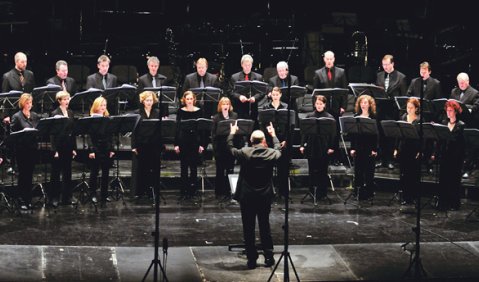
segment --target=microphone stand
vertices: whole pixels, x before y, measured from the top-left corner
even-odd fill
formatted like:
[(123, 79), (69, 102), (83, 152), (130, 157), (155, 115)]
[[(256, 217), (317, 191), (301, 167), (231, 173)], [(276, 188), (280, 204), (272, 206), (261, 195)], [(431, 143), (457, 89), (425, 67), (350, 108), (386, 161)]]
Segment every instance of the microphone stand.
[[(271, 281), (274, 274), (282, 259), (284, 258), (284, 271), (283, 282), (290, 282), (289, 275), (289, 269), (288, 260), (290, 262), (297, 280), (298, 282), (300, 281), (299, 277), (292, 260), (291, 256), (289, 252), (289, 189), (290, 183), (288, 180), (288, 188), (285, 192), (285, 222), (283, 226), (284, 232), (284, 249), (269, 278), (268, 277), (268, 282)], [(286, 133), (286, 145), (285, 152), (287, 159), (288, 165), (289, 167), (290, 155), (291, 142), (290, 123), (290, 115), (291, 109), (289, 106), (291, 103), (291, 97), (290, 93), (291, 85), (291, 78), (288, 73), (288, 86), (287, 90), (288, 96), (288, 111)], [(288, 166), (287, 175), (289, 181), (290, 171)]]

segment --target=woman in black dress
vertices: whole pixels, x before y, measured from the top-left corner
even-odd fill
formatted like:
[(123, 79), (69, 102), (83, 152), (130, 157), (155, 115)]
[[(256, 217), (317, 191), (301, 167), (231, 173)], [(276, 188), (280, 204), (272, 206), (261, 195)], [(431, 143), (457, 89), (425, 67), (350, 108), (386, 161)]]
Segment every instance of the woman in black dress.
[(465, 123), (458, 119), (458, 115), (462, 112), (462, 110), (458, 102), (454, 100), (448, 100), (445, 104), (445, 110), (448, 118), (442, 122), (442, 123), (448, 127), (451, 133), (451, 136), (449, 140), (439, 144), (439, 163), (440, 167), (439, 180), (439, 199), (437, 208), (440, 210), (447, 210), (449, 209), (456, 210), (460, 208), (461, 183), (461, 171), (464, 163), (465, 153), (465, 142), (464, 133)]
[[(92, 202), (96, 204), (98, 202), (96, 194), (97, 186), (97, 180), (100, 168), (102, 172), (101, 185), (101, 206), (105, 206), (107, 201), (109, 201), (108, 194), (109, 174), (109, 170), (112, 164), (112, 158), (115, 154), (112, 150), (112, 135), (104, 132), (98, 132), (91, 135), (91, 146), (89, 147), (90, 171), (90, 180), (89, 178), (90, 193)], [(107, 103), (106, 99), (102, 97), (98, 97), (94, 101), (90, 110), (90, 115), (93, 117), (108, 117), (109, 113), (107, 109)]]
[[(397, 149), (394, 150), (394, 157), (399, 159), (400, 173), (400, 183), (403, 194), (402, 193), (403, 199), (402, 205), (408, 205), (413, 203), (419, 188), (420, 176), (420, 154), (421, 144), (419, 140), (411, 139), (403, 139), (397, 141)], [(400, 120), (415, 125), (419, 124), (419, 117), (418, 113), (420, 105), (419, 99), (415, 97), (412, 97), (408, 99), (406, 107), (406, 112), (402, 115)]]
[[(334, 136), (320, 135), (307, 135), (303, 134), (300, 148), (300, 152), (305, 155), (308, 160), (310, 187), (310, 191), (315, 195), (318, 200), (327, 196), (327, 189), (329, 181), (328, 170), (328, 166), (331, 156), (334, 152), (333, 146)], [(308, 114), (305, 118), (329, 118), (334, 120), (334, 117), (325, 110), (327, 103), (327, 98), (322, 95), (317, 95), (314, 104), (315, 108), (314, 112)]]
[(236, 120), (238, 117), (237, 113), (233, 112), (233, 107), (230, 99), (226, 97), (223, 97), (218, 101), (217, 112), (213, 117), (213, 122), (211, 135), (215, 160), (216, 169), (215, 186), (215, 194), (217, 198), (225, 197), (229, 197), (231, 194), (228, 183), (228, 174), (233, 172), (235, 160), (227, 146), (226, 140), (228, 133), (225, 135), (217, 135), (218, 122), (225, 120)]
[[(136, 196), (139, 197), (148, 196), (149, 187), (154, 187), (159, 185), (160, 150), (161, 146), (160, 141), (158, 137), (147, 140), (142, 139), (134, 134), (132, 140), (132, 151), (137, 157), (136, 189)], [(134, 113), (140, 114), (141, 120), (156, 119), (160, 119), (160, 110), (156, 107), (152, 106), (158, 102), (158, 99), (155, 93), (151, 91), (145, 91), (139, 94), (139, 99), (142, 106)]]
[[(350, 153), (354, 160), (354, 192), (360, 200), (372, 198), (374, 195), (374, 181), (375, 159), (377, 155), (377, 146), (378, 140), (376, 135), (353, 134), (351, 137), (351, 146)], [(375, 119), (376, 111), (376, 104), (374, 98), (368, 95), (362, 95), (357, 98), (355, 108), (356, 118), (360, 118)]]
[[(70, 95), (67, 91), (59, 91), (56, 95), (56, 99), (59, 105), (51, 114), (52, 117), (67, 117), (67, 125), (62, 133), (52, 136), (51, 143), (54, 154), (52, 163), (51, 182), (52, 183), (49, 198), (50, 204), (55, 207), (58, 206), (59, 197), (62, 196), (62, 203), (65, 205), (75, 204), (72, 201), (72, 160), (76, 155), (75, 146), (76, 148), (75, 138), (71, 131), (72, 129), (74, 118), (73, 112), (69, 109)], [(60, 173), (62, 176), (62, 183), (60, 183)]]
[[(204, 147), (200, 135), (195, 126), (192, 127), (182, 123), (182, 121), (193, 120), (201, 118), (201, 113), (200, 108), (196, 107), (196, 95), (191, 91), (186, 91), (181, 100), (183, 107), (179, 108), (177, 114), (177, 129), (174, 144), (174, 149), (177, 154), (179, 154), (180, 161), (182, 185), (181, 192), (182, 198), (189, 198), (194, 196), (197, 192), (197, 167), (199, 159), (199, 154), (203, 153)], [(188, 168), (190, 171), (190, 176), (188, 176)]]
[[(17, 140), (14, 145), (15, 156), (18, 169), (18, 182), (20, 201), (20, 208), (23, 210), (31, 209), (33, 173), (38, 152), (36, 140), (24, 138)], [(35, 128), (40, 120), (40, 116), (31, 110), (33, 101), (32, 95), (24, 92), (19, 99), (18, 103), (20, 110), (11, 117), (11, 131), (14, 132), (20, 131), (29, 128)]]

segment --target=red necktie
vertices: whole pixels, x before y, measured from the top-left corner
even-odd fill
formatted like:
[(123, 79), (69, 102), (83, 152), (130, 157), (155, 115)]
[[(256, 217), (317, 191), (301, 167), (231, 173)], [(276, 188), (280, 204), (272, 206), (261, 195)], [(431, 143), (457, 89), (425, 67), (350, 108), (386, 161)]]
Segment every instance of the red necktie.
[(245, 81), (247, 81), (249, 80), (248, 74), (245, 74), (245, 79), (244, 77)]
[(331, 69), (328, 68), (328, 73), (327, 74), (329, 82), (330, 81), (332, 80), (332, 74)]

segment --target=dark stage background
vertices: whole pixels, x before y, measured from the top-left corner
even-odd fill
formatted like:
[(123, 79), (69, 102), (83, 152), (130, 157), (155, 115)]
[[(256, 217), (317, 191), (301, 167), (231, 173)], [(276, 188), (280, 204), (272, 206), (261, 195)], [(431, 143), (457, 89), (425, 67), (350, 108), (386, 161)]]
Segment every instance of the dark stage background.
[[(180, 87), (184, 75), (194, 71), (194, 60), (200, 57), (206, 57), (210, 63), (209, 71), (215, 73), (223, 72), (226, 80), (231, 74), (240, 70), (240, 58), (243, 53), (251, 53), (255, 59), (254, 68), (261, 73), (281, 60), (289, 60), (291, 73), (299, 76), (304, 85), (311, 82), (311, 71), (323, 64), (321, 56), (324, 51), (333, 50), (336, 54), (336, 65), (347, 68), (349, 82), (370, 82), (379, 68), (382, 56), (388, 52), (396, 57), (396, 68), (407, 75), (409, 79), (419, 76), (419, 63), (426, 60), (433, 64), (433, 76), (440, 79), (447, 94), (455, 84), (455, 76), (462, 71), (470, 73), (472, 85), (476, 87), (478, 36), (475, 12), (472, 8), (454, 3), (423, 0), (413, 1), (290, 1), (286, 4), (282, 1), (169, 1), (165, 0), (153, 1), (90, 0), (82, 1), (7, 1), (0, 1), (1, 72), (5, 72), (13, 66), (13, 55), (19, 50), (28, 54), (28, 68), (34, 71), (38, 86), (43, 85), (46, 79), (54, 75), (54, 62), (59, 59), (65, 59), (72, 65), (83, 65), (88, 67), (88, 73), (81, 74), (75, 66), (70, 69), (70, 74), (79, 80), (96, 71), (96, 58), (104, 52), (112, 57), (111, 66), (132, 65), (141, 76), (147, 71), (145, 58), (149, 55), (159, 56), (163, 67), (160, 71), (171, 76)], [(128, 73), (123, 82), (134, 83), (136, 74)], [(173, 70), (164, 66), (174, 66)]]

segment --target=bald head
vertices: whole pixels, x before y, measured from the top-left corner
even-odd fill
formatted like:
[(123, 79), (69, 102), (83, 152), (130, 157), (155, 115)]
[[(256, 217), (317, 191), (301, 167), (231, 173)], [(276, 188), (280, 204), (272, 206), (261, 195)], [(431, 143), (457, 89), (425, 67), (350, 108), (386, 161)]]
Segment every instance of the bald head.
[(254, 145), (262, 143), (265, 139), (265, 134), (260, 130), (256, 130), (252, 132), (250, 139), (251, 143)]

